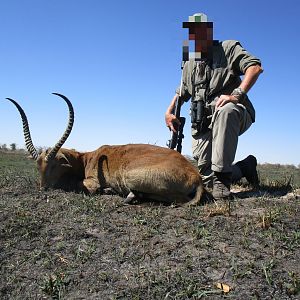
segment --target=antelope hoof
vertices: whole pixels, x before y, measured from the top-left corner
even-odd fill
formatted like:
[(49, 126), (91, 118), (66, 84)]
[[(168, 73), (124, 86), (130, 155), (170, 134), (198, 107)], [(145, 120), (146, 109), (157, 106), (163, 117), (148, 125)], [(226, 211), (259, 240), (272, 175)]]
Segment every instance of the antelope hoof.
[(136, 200), (139, 198), (132, 192), (130, 192), (127, 196), (127, 197), (124, 201), (125, 204), (132, 204), (134, 200)]

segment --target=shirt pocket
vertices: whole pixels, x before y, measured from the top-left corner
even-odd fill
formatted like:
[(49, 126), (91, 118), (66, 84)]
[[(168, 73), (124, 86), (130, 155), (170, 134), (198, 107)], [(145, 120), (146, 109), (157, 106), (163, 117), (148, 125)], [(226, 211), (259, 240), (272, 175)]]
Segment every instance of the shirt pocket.
[(228, 68), (215, 68), (214, 70), (213, 68), (212, 77), (210, 83), (210, 88), (209, 93), (210, 95), (219, 93), (220, 92), (221, 92), (224, 87), (226, 87), (231, 80), (234, 75), (232, 71)]

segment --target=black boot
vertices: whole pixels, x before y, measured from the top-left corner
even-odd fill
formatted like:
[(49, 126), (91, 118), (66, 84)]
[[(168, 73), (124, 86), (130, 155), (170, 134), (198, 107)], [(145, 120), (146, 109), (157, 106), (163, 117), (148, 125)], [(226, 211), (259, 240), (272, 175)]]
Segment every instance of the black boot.
[(229, 172), (214, 172), (213, 184), (213, 188), (212, 195), (215, 200), (225, 200), (232, 199), (232, 195), (230, 191), (231, 179), (231, 175), (233, 175)]
[(235, 165), (239, 167), (243, 176), (244, 177), (245, 177), (248, 182), (254, 187), (258, 186), (259, 185), (259, 181), (257, 172), (256, 168), (257, 166), (257, 162), (256, 158), (252, 155), (249, 155), (248, 157), (243, 160), (236, 163)]

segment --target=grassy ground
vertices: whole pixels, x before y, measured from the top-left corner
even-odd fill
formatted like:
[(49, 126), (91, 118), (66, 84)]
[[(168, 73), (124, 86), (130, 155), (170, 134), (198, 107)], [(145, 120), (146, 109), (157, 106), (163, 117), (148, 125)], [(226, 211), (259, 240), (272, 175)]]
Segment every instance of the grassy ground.
[(269, 179), (263, 165), (259, 167), (263, 183), (259, 191), (248, 192), (242, 184), (235, 200), (229, 203), (213, 203), (191, 208), (185, 208), (146, 203), (137, 205), (124, 205), (118, 196), (97, 196), (89, 197), (79, 194), (56, 191), (40, 192), (37, 185), (38, 176), (33, 162), (20, 155), (0, 153), (0, 262), (1, 266), (0, 299), (276, 299), (300, 299), (300, 206), (296, 180), (299, 169), (293, 169), (293, 187), (288, 186), (284, 174), (286, 169), (277, 172), (279, 176)]

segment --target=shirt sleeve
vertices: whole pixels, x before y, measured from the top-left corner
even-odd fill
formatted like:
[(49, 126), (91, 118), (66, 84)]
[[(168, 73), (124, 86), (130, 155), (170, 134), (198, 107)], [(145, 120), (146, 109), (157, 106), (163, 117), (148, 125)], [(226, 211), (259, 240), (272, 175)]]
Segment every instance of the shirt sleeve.
[[(191, 97), (191, 95), (188, 89), (189, 79), (189, 73), (188, 68), (189, 70), (189, 64), (185, 62), (182, 74), (182, 80), (181, 95), (181, 99), (185, 102), (189, 101), (189, 100)], [(180, 95), (180, 83), (178, 87), (176, 90), (176, 94)]]
[(237, 41), (226, 41), (227, 43), (226, 47), (227, 49), (228, 57), (229, 61), (228, 61), (231, 68), (236, 74), (241, 75), (245, 74), (246, 71), (248, 67), (255, 65), (261, 65), (261, 60), (251, 54), (243, 48), (241, 44)]

